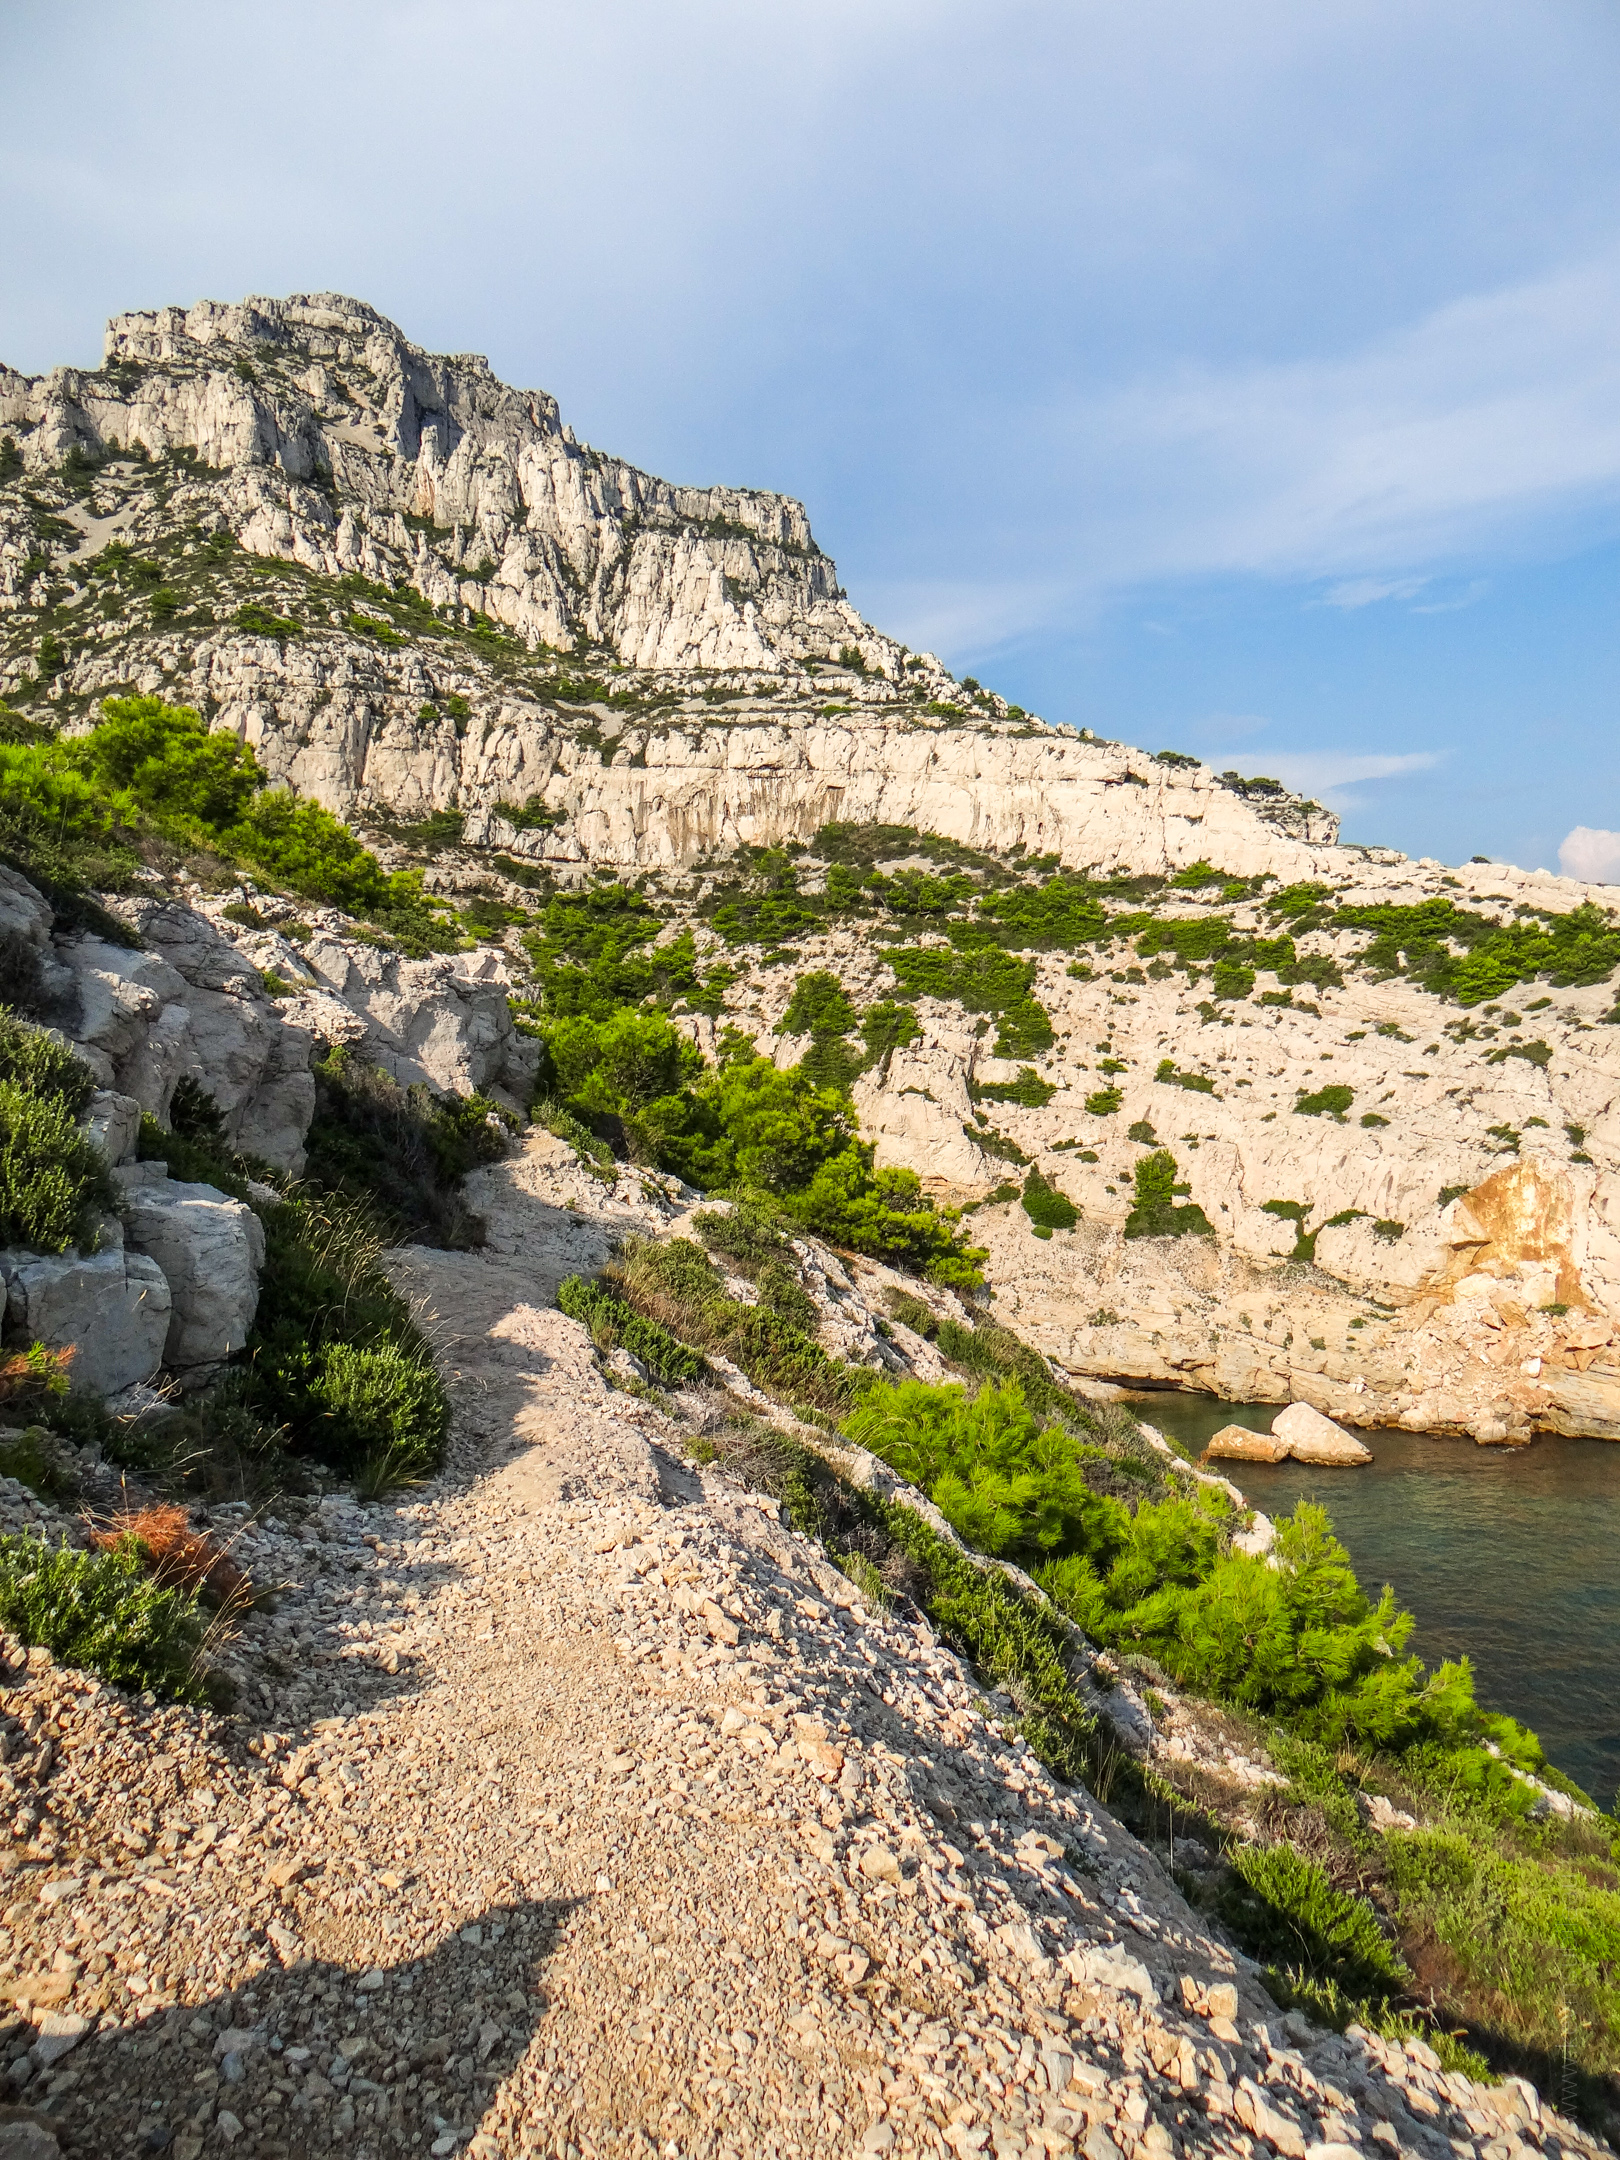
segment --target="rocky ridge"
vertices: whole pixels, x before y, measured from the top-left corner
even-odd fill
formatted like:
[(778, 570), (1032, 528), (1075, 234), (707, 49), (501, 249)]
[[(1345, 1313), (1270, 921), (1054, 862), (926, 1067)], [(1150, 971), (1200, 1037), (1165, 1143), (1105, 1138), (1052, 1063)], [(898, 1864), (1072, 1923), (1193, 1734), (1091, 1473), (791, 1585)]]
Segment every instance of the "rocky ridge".
[[(722, 1018), (788, 1061), (806, 1046), (777, 1035), (793, 976), (763, 938), (733, 951), (712, 934), (713, 897), (738, 849), (805, 845), (829, 822), (894, 829), (884, 868), (916, 864), (903, 833), (932, 834), (1017, 870), (1033, 861), (1168, 881), (1212, 864), (1212, 884), (1152, 899), (1160, 918), (1224, 915), (1240, 938), (1274, 933), (1276, 890), (1317, 884), (1337, 907), (1449, 903), (1508, 926), (1609, 907), (1604, 890), (1490, 863), (1447, 868), (1336, 842), (1336, 821), (1274, 786), (1049, 727), (870, 628), (850, 608), (798, 505), (760, 492), (675, 489), (577, 444), (545, 395), (507, 390), (476, 359), (427, 356), (361, 303), (323, 296), (116, 318), (102, 368), (0, 380), (0, 685), (36, 718), (73, 727), (107, 691), (134, 688), (187, 701), (250, 744), (275, 779), (353, 819), (444, 892), (496, 892), (509, 902), (606, 870), (649, 879), (673, 932), (690, 921), (703, 954), (745, 963)], [(856, 1098), (881, 1160), (916, 1168), (943, 1197), (973, 1201), (1000, 1308), (1069, 1373), (1097, 1382), (1190, 1386), (1265, 1403), (1303, 1399), (1337, 1420), (1518, 1442), (1541, 1430), (1620, 1435), (1613, 986), (1524, 984), (1474, 1017), (1397, 972), (1365, 968), (1368, 934), (1326, 922), (1293, 941), (1315, 973), (1308, 996), (1262, 966), (1242, 998), (1210, 998), (1196, 968), (1140, 967), (1128, 943), (1034, 954), (1034, 992), (1052, 1021), (1051, 1048), (1000, 1060), (960, 1003), (918, 997), (919, 1037), (861, 1077)], [(500, 1009), (517, 954), (410, 963), (344, 942), (340, 920), (293, 946), (266, 896), (247, 895), (269, 926), (246, 934), (207, 910), (227, 957), (293, 986), (280, 1018), (289, 1071), (264, 1100), (232, 1102), (236, 1136), (291, 1160), (301, 1036), (364, 1027), (383, 1062), (409, 1078), (465, 1072), (524, 1099), (523, 1053)], [(891, 996), (887, 924), (860, 920), (793, 937), (794, 969), (831, 968), (857, 996)], [(1126, 1238), (1145, 1133), (1164, 1146), (1215, 1236)], [(1019, 1157), (1077, 1204), (1079, 1228), (1038, 1241), (1017, 1201), (990, 1201)], [(1028, 1069), (1046, 1100), (986, 1104)], [(1327, 1085), (1349, 1109), (1295, 1114)], [(448, 817), (459, 842), (423, 837)]]

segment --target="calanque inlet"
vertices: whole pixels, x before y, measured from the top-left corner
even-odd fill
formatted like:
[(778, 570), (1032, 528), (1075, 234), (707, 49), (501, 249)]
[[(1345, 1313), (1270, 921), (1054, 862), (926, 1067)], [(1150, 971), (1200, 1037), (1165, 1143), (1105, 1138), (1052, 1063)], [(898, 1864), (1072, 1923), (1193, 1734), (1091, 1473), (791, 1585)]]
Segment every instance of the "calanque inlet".
[(667, 484), (577, 440), (548, 395), (507, 388), (476, 355), (429, 355), (362, 302), (327, 294), (116, 316), (100, 367), (0, 379), (0, 2156), (125, 2155), (944, 2155), (983, 2160), (1524, 2160), (1600, 2153), (1620, 2123), (1620, 1756), (1612, 1679), (1620, 1605), (1620, 916), (1608, 887), (1339, 843), (1336, 818), (1271, 781), (1049, 725), (864, 621), (794, 500)]

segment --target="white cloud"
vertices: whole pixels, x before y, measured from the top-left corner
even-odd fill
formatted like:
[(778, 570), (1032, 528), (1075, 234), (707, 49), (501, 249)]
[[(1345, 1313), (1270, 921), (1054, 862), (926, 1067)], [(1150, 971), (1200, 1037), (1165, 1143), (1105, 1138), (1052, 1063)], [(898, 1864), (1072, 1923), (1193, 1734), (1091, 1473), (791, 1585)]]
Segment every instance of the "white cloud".
[(1559, 846), (1558, 855), (1560, 869), (1565, 875), (1591, 883), (1620, 884), (1620, 832), (1577, 825), (1566, 836)]
[(1389, 599), (1403, 599), (1415, 596), (1429, 581), (1425, 576), (1393, 579), (1369, 577), (1341, 581), (1330, 588), (1323, 597), (1326, 605), (1347, 610), (1355, 610)]
[(1041, 584), (1054, 600), (1047, 627), (1124, 591), (1167, 578), (1245, 575), (1331, 581), (1325, 604), (1351, 610), (1386, 600), (1412, 600), (1440, 569), (1504, 548), (1533, 551), (1620, 527), (1620, 248), (1546, 274), (1453, 301), (1338, 356), (1279, 364), (1147, 372), (1115, 394), (1080, 391), (1027, 407), (1004, 426), (1015, 468), (1044, 466), (1045, 501), (1064, 514), (1029, 519), (1023, 535), (1049, 566)]

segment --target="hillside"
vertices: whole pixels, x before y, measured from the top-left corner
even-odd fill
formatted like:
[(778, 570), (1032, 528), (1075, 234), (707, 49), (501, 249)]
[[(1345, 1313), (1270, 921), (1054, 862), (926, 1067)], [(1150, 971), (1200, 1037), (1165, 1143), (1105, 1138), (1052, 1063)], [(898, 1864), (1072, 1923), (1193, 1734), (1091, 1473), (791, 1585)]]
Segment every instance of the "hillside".
[(426, 356), (359, 303), (328, 297), (120, 318), (101, 371), (0, 380), (0, 1732), (7, 2076), (0, 2153), (364, 2154), (823, 2153), (1350, 2160), (1371, 2140), (1410, 2160), (1594, 2156), (1618, 2118), (1620, 1882), (1613, 1825), (1453, 1663), (1425, 1669), (1394, 1591), (1364, 1589), (1315, 1504), (1274, 1523), (1138, 1416), (1146, 1388), (1171, 1383), (1333, 1416), (1517, 1443), (1546, 1427), (1620, 1437), (1620, 1358), (1611, 1331), (1615, 919), (1601, 889), (1338, 846), (1333, 817), (1272, 783), (1055, 729), (861, 622), (796, 504), (757, 492), (673, 488), (578, 445), (544, 395), (506, 390), (477, 359)]
[[(439, 890), (530, 913), (549, 891), (611, 870), (644, 886), (662, 921), (730, 974), (713, 1015), (788, 1058), (806, 1045), (773, 1037), (799, 972), (834, 971), (858, 999), (910, 998), (919, 1033), (860, 1075), (855, 1098), (882, 1161), (915, 1168), (943, 1198), (987, 1202), (974, 1221), (1002, 1309), (1072, 1373), (1314, 1403), (1343, 1420), (1514, 1441), (1540, 1429), (1620, 1435), (1620, 1373), (1608, 1318), (1616, 1294), (1613, 973), (1620, 944), (1607, 893), (1485, 862), (1447, 868), (1335, 843), (1335, 820), (1273, 786), (1053, 729), (870, 628), (850, 608), (799, 504), (752, 490), (674, 488), (576, 442), (546, 395), (507, 390), (475, 356), (430, 357), (361, 303), (325, 296), (124, 316), (110, 324), (102, 369), (0, 377), (0, 690), (20, 713), (72, 726), (108, 691), (136, 688), (187, 702), (251, 746), (272, 778), (356, 821)], [(971, 953), (985, 936), (1023, 965), (1040, 1022), (991, 1036), (967, 966), (891, 971), (890, 948)], [(1179, 1188), (1214, 1236), (1127, 1238), (1141, 1177)], [(1080, 1211), (1076, 1230), (1042, 1241), (1002, 1190), (1036, 1170)]]

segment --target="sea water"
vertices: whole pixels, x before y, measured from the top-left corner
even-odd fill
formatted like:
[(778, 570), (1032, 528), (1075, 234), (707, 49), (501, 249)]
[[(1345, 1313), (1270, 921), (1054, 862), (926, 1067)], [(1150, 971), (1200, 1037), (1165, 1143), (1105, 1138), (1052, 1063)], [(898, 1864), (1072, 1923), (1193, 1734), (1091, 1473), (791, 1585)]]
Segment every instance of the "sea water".
[[(1430, 1666), (1466, 1655), (1473, 1661), (1479, 1702), (1510, 1713), (1537, 1733), (1549, 1758), (1605, 1808), (1613, 1806), (1620, 1777), (1620, 1443), (1543, 1436), (1524, 1448), (1482, 1447), (1471, 1441), (1375, 1430), (1357, 1434), (1373, 1451), (1374, 1463), (1357, 1469), (1227, 1462), (1213, 1464), (1273, 1519), (1305, 1497), (1324, 1504), (1369, 1596), (1387, 1582), (1417, 1621), (1409, 1646)], [(1222, 1402), (1210, 1397), (1154, 1392), (1131, 1403), (1133, 1411), (1196, 1456), (1220, 1427), (1233, 1422), (1266, 1433), (1279, 1406)]]

